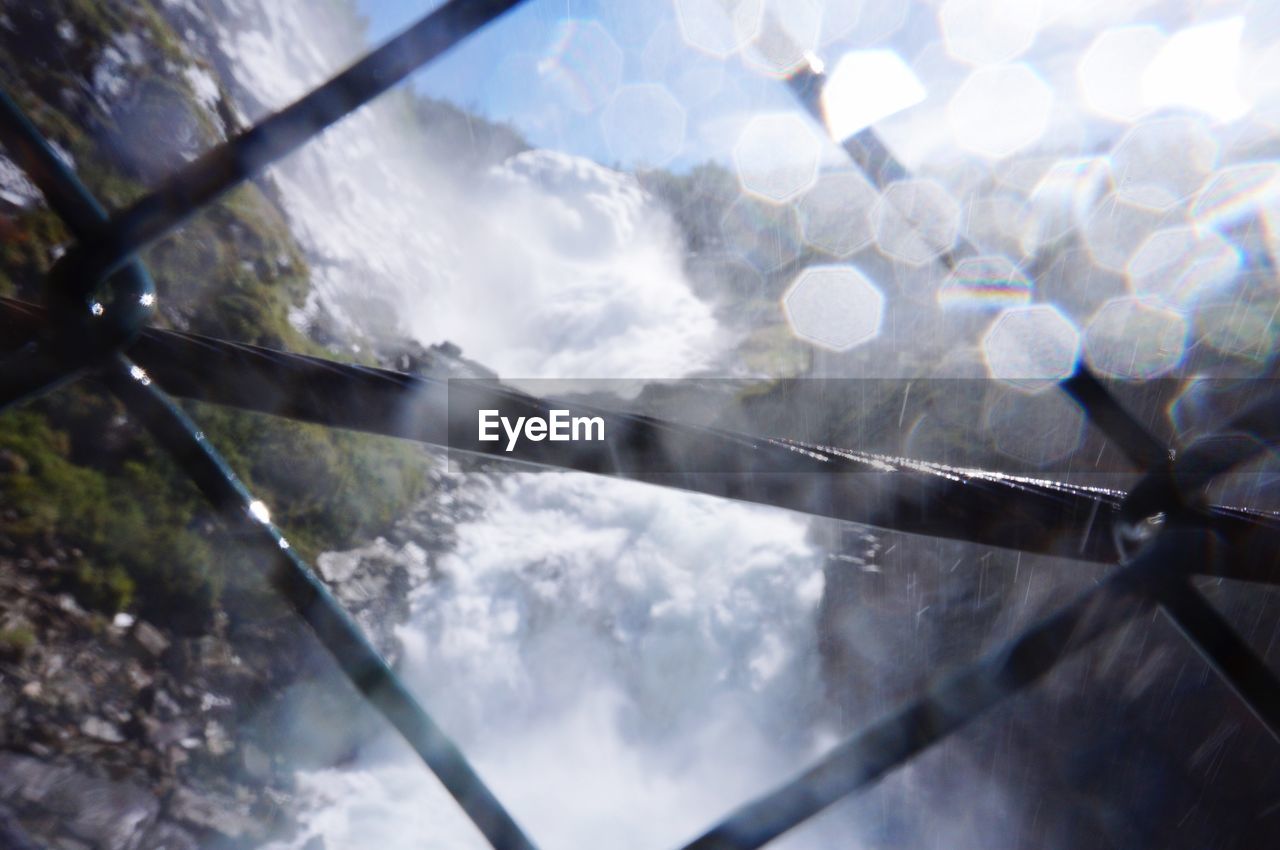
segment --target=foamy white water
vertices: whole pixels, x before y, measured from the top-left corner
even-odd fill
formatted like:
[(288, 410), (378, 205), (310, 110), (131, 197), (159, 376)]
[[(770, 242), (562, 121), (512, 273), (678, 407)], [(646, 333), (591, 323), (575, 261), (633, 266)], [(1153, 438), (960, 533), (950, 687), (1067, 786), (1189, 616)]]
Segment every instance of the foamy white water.
[[(812, 760), (831, 741), (823, 732), (815, 618), (823, 584), (820, 558), (805, 540), (805, 522), (787, 513), (570, 473), (500, 475), (479, 483), (484, 516), (458, 526), (458, 547), (442, 564), (441, 576), (414, 592), (412, 618), (401, 629), (404, 677), (540, 846), (558, 848), (651, 848), (673, 845)], [(301, 795), (312, 813), (291, 848), (319, 835), (329, 850), (483, 847), (482, 842), (428, 771), (391, 735), (366, 749), (356, 765), (302, 776)]]
[[(708, 307), (693, 295), (682, 267), (682, 246), (670, 215), (629, 176), (577, 157), (550, 151), (525, 152), (481, 175), (460, 175), (455, 161), (428, 161), (423, 126), (410, 118), (408, 105), (394, 92), (352, 114), (270, 170), (292, 225), (312, 261), (313, 309), (322, 306), (341, 328), (377, 337), (391, 333), (410, 334), (426, 344), (450, 339), (466, 354), (511, 378), (674, 378), (707, 367), (726, 345)], [(260, 111), (280, 108), (352, 60), (363, 49), (354, 33), (333, 33), (334, 23), (315, 20), (322, 12), (296, 1), (235, 0), (235, 20), (216, 24), (232, 76)]]
[[(790, 514), (632, 484), (567, 474), (510, 474), (469, 482), (480, 516), (458, 526), (458, 544), (438, 576), (414, 590), (411, 618), (398, 628), (404, 677), (540, 846), (559, 848), (653, 848), (678, 842), (807, 762), (823, 747), (815, 617), (822, 590), (821, 561), (805, 540), (806, 523)], [(576, 157), (543, 150), (519, 154), (477, 180), (451, 180), (444, 164), (424, 162), (401, 115), (384, 104), (349, 117), (272, 171), (291, 221), (312, 259), (315, 302), (350, 330), (377, 334), (395, 328), (428, 343), (451, 339), (467, 354), (509, 378), (676, 378), (709, 366), (725, 344), (709, 307), (694, 296), (682, 268), (681, 244), (670, 216), (630, 177)], [(318, 837), (327, 850), (484, 847), (484, 843), (430, 773), (393, 734), (367, 744), (354, 764), (299, 776), (302, 830), (282, 847), (301, 848)], [(240, 11), (268, 33), (225, 28), (221, 36), (241, 85), (266, 108), (277, 108), (350, 58), (313, 47), (288, 51), (285, 63), (258, 61), (272, 52), (262, 39), (331, 46), (330, 35), (313, 41), (304, 4), (283, 2), (254, 12), (252, 0), (238, 0)]]

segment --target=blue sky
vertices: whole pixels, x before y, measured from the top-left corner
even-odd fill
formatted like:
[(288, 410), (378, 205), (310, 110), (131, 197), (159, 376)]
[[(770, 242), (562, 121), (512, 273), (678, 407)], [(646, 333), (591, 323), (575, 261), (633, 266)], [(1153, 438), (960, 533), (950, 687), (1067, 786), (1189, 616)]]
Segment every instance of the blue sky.
[[(622, 58), (619, 85), (651, 84), (665, 87), (685, 109), (684, 143), (678, 156), (666, 165), (678, 168), (711, 158), (726, 160), (737, 123), (752, 112), (796, 109), (783, 84), (747, 69), (738, 60), (718, 60), (688, 47), (681, 38), (671, 2), (598, 2), (594, 0), (529, 0), (416, 75), (411, 83), (424, 92), (473, 108), (488, 117), (512, 122), (535, 144), (584, 155), (606, 164), (636, 165), (638, 159), (619, 144), (611, 145), (601, 125), (612, 92), (609, 54)], [(358, 7), (370, 22), (370, 41), (376, 44), (408, 26), (440, 2), (431, 0), (357, 0)], [(653, 129), (619, 128), (613, 137), (644, 136)], [(618, 47), (617, 52), (599, 48), (602, 34)], [(614, 112), (615, 122), (627, 117)]]
[[(781, 81), (765, 74), (741, 55), (717, 59), (687, 45), (672, 0), (528, 0), (414, 76), (412, 85), (494, 119), (512, 122), (533, 144), (587, 156), (609, 166), (663, 165), (678, 170), (711, 158), (725, 163), (749, 117), (771, 112), (801, 113)], [(1031, 128), (1032, 140), (1044, 139), (1072, 155), (1108, 144), (1138, 116), (1113, 116), (1096, 101), (1130, 89), (1143, 93), (1142, 109), (1188, 108), (1213, 113), (1205, 104), (1224, 99), (1234, 82), (1239, 25), (1222, 19), (1238, 2), (1210, 3), (1207, 11), (1190, 11), (1170, 2), (1102, 0), (1042, 0), (1041, 30), (1011, 53), (1022, 67), (996, 72), (1037, 78), (1040, 86), (1022, 85), (1049, 114), (1049, 124)], [(1010, 101), (992, 82), (996, 76), (954, 52), (951, 38), (997, 38), (980, 16), (943, 25), (932, 6), (888, 0), (815, 4), (778, 1), (770, 5), (771, 15), (786, 16), (789, 27), (804, 27), (803, 8), (825, 8), (816, 30), (804, 30), (830, 68), (851, 50), (891, 49), (923, 80), (926, 99), (874, 125), (891, 150), (911, 168), (971, 151), (985, 155), (996, 131), (1021, 129), (1020, 119), (1039, 114), (1021, 101)], [(1077, 64), (1092, 40), (1106, 27), (1127, 29), (1133, 23), (1158, 25), (1169, 49), (1160, 73), (1172, 97), (1148, 104), (1141, 61), (1127, 79), (1119, 66), (1103, 77), (1100, 94), (1077, 80)], [(383, 41), (438, 5), (442, 0), (355, 0), (370, 23), (370, 42)], [(958, 91), (972, 80), (974, 84), (952, 115)], [(713, 10), (715, 4), (694, 0), (693, 6)], [(1205, 67), (1224, 70), (1211, 81)], [(1010, 120), (990, 120), (1003, 109)], [(854, 91), (848, 102), (868, 99)], [(832, 145), (828, 164), (840, 157)]]

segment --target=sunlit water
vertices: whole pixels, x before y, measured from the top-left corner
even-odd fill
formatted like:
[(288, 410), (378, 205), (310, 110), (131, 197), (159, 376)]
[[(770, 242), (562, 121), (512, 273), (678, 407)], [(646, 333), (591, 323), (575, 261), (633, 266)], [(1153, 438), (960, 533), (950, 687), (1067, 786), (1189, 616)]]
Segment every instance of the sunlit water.
[[(727, 344), (708, 307), (692, 295), (682, 264), (683, 248), (672, 219), (630, 176), (569, 155), (535, 150), (474, 173), (463, 171), (451, 155), (428, 161), (424, 128), (407, 117), (409, 106), (394, 93), (343, 120), (270, 171), (296, 234), (308, 248), (313, 290), (310, 305), (293, 318), (305, 326), (322, 314), (342, 332), (381, 339), (408, 334), (426, 343), (451, 340), (471, 357), (509, 378), (677, 378), (710, 365)], [(223, 45), (240, 88), (259, 102), (256, 112), (279, 108), (350, 61), (359, 39), (327, 51), (320, 48), (336, 38), (304, 3), (257, 4), (257, 0), (239, 0), (240, 27), (223, 29)], [(261, 26), (296, 48), (279, 56), (262, 42)], [(458, 150), (457, 162), (466, 160), (470, 151)], [(295, 43), (316, 42), (306, 51)]]
[[(674, 843), (806, 763), (820, 748), (815, 612), (821, 593), (821, 561), (805, 542), (806, 522), (777, 512), (584, 476), (511, 474), (478, 483), (482, 518), (463, 524), (442, 578), (415, 589), (412, 617), (398, 629), (407, 680), (537, 842), (550, 848), (653, 847)], [(500, 232), (470, 237), (486, 245), (444, 245), (431, 233), (391, 249), (379, 235), (373, 263), (391, 265), (387, 295), (403, 298), (406, 329), (428, 343), (445, 337), (461, 343), (466, 353), (510, 376), (678, 376), (706, 365), (719, 342), (709, 309), (692, 295), (683, 277), (670, 223), (628, 178), (584, 161), (536, 151), (497, 168), (477, 191), (489, 206), (463, 208), (462, 217)], [(300, 776), (304, 827), (293, 847), (319, 835), (329, 850), (344, 848), (465, 848), (484, 844), (422, 764), (391, 738), (370, 745), (355, 764)], [(307, 233), (331, 224), (310, 183), (280, 181)], [(349, 308), (341, 290), (361, 256), (354, 247), (322, 294), (332, 312)], [(316, 164), (344, 179), (343, 152), (321, 144)], [(440, 210), (425, 202), (414, 208), (417, 222), (446, 221)], [(396, 211), (393, 194), (376, 201), (383, 210)]]
[[(584, 476), (510, 474), (472, 483), (481, 518), (464, 524), (441, 578), (415, 589), (412, 617), (397, 630), (404, 649), (401, 672), (539, 845), (562, 848), (645, 848), (673, 844), (810, 760), (820, 747), (815, 611), (821, 592), (821, 561), (805, 541), (806, 522), (786, 514)], [(719, 341), (709, 309), (692, 295), (683, 277), (671, 223), (628, 177), (558, 153), (534, 152), (510, 160), (447, 216), (425, 196), (384, 193), (358, 212), (363, 229), (379, 230), (378, 217), (411, 209), (422, 235), (343, 236), (325, 245), (352, 247), (321, 293), (331, 311), (360, 310), (347, 293), (352, 270), (372, 244), (374, 268), (388, 264), (382, 295), (402, 299), (406, 329), (423, 340), (455, 339), (467, 354), (511, 377), (676, 377), (707, 365)], [(484, 844), (420, 762), (391, 737), (367, 747), (355, 764), (300, 776), (304, 828), (291, 847), (319, 835), (327, 848), (465, 848)], [(286, 179), (281, 182), (307, 232), (336, 226), (311, 183)], [(315, 164), (342, 181), (351, 166), (342, 148), (321, 144)], [(426, 223), (469, 232), (465, 238), (439, 240)]]
[[(478, 483), (485, 508), (482, 518), (460, 525), (457, 550), (443, 562), (442, 577), (414, 591), (411, 619), (398, 631), (405, 648), (402, 670), (411, 685), (539, 844), (556, 848), (648, 848), (672, 845), (804, 765), (832, 740), (823, 730), (815, 619), (823, 584), (820, 558), (805, 541), (805, 523), (788, 514), (640, 485), (567, 474), (518, 474)], [(328, 848), (463, 848), (483, 845), (426, 770), (395, 741), (369, 747), (354, 766), (304, 775), (301, 793), (313, 812), (293, 847), (322, 835)]]
[[(541, 847), (661, 848), (693, 836), (710, 821), (807, 763), (829, 744), (818, 675), (816, 609), (822, 593), (820, 556), (795, 516), (627, 483), (564, 474), (500, 475), (466, 484), (479, 517), (463, 521), (440, 576), (414, 589), (409, 620), (399, 627), (402, 673)], [(831, 340), (852, 310), (865, 312), (864, 287), (826, 290), (813, 310), (788, 302), (795, 335), (930, 370), (938, 356), (1023, 384), (1065, 375), (1078, 354), (1098, 371), (1126, 379), (1174, 373), (1201, 340), (1205, 349), (1260, 364), (1280, 347), (1262, 298), (1257, 305), (1231, 287), (1245, 263), (1213, 233), (1243, 240), (1241, 222), (1275, 215), (1280, 182), (1230, 167), (1248, 151), (1249, 133), (1216, 137), (1198, 103), (1171, 103), (1160, 64), (1131, 85), (1138, 110), (1131, 117), (1099, 36), (1086, 61), (1051, 62), (1052, 38), (1029, 54), (1030, 36), (1014, 28), (1007, 57), (1043, 62), (971, 69), (955, 64), (966, 55), (964, 24), (989, 18), (940, 18), (947, 49), (924, 46), (911, 62), (929, 97), (919, 107), (876, 126), (911, 165), (964, 157), (972, 171), (864, 188), (866, 233), (821, 230), (817, 142), (797, 177), (780, 188), (774, 144), (748, 145), (733, 164), (744, 189), (761, 197), (805, 196), (807, 243), (844, 257), (875, 242), (855, 259), (874, 280), (877, 326), (850, 338)], [(327, 312), (342, 329), (380, 336), (394, 330), (430, 343), (445, 339), (508, 378), (674, 378), (721, 364), (732, 342), (690, 290), (671, 219), (628, 176), (555, 152), (524, 153), (461, 186), (421, 159), (392, 113), (368, 109), (341, 123), (272, 172), (312, 261), (315, 298), (297, 321)], [(353, 763), (300, 776), (300, 834), (279, 848), (468, 848), (484, 845), (427, 770), (392, 735), (370, 742)], [(262, 4), (260, 32), (222, 32), (240, 82), (267, 108), (280, 107), (343, 63), (311, 43), (303, 3)], [(796, 232), (739, 228), (786, 259), (799, 255)], [(950, 270), (934, 260), (963, 237), (985, 251)], [(1007, 417), (1012, 436), (1043, 445), (1025, 416)], [(845, 375), (851, 360), (815, 354), (815, 370)], [(789, 846), (850, 846), (815, 829)], [(1002, 158), (1045, 144), (1045, 162)], [(989, 186), (986, 206), (970, 202), (966, 186)], [(1270, 227), (1246, 231), (1274, 249)], [(732, 248), (733, 211), (720, 223)]]
[[(822, 588), (821, 558), (806, 541), (807, 522), (792, 515), (638, 485), (564, 474), (512, 474), (472, 479), (465, 487), (482, 510), (458, 527), (458, 544), (437, 577), (413, 590), (412, 615), (396, 631), (403, 647), (400, 668), (408, 683), (540, 846), (560, 848), (648, 848), (674, 844), (804, 765), (835, 738), (823, 730), (815, 619)], [(632, 178), (583, 160), (542, 150), (519, 155), (462, 188), (405, 149), (395, 116), (374, 111), (353, 116), (273, 172), (296, 231), (315, 259), (313, 313), (321, 307), (349, 330), (378, 333), (395, 328), (428, 343), (447, 338), (505, 377), (678, 377), (709, 366), (725, 343), (708, 307), (690, 292), (673, 222)], [(301, 847), (318, 836), (327, 850), (481, 847), (483, 841), (419, 760), (388, 732), (366, 745), (353, 763), (299, 776), (301, 830), (285, 847)], [(247, 76), (243, 82), (274, 107), (292, 92)], [(306, 25), (281, 7), (271, 13), (276, 29)], [(253, 51), (252, 37), (230, 46)]]

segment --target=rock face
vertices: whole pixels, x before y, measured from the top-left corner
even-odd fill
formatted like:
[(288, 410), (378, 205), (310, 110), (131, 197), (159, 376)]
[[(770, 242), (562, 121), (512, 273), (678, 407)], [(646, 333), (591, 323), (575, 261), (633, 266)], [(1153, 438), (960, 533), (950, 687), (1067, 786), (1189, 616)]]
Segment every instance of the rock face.
[(156, 823), (161, 804), (146, 787), (127, 781), (115, 781), (85, 774), (70, 766), (55, 765), (35, 758), (0, 752), (0, 795), (28, 819), (48, 822), (54, 831), (50, 837), (67, 839), (107, 850), (130, 850), (138, 846), (137, 837), (146, 835)]
[(393, 630), (408, 618), (410, 591), (437, 577), (437, 558), (452, 548), (455, 521), (477, 507), (461, 502), (457, 477), (437, 470), (428, 474), (431, 496), (383, 535), (367, 545), (344, 551), (323, 553), (317, 558), (316, 569), (348, 612), (353, 616), (385, 656), (394, 661), (398, 658), (399, 646)]
[[(278, 607), (234, 616), (219, 610), (209, 631), (188, 634), (124, 614), (111, 618), (81, 608), (71, 596), (56, 591), (73, 555), (55, 549), (23, 558), (0, 557), (0, 848), (47, 847), (102, 850), (183, 850), (196, 847), (249, 848), (291, 831), (295, 768), (329, 767), (346, 759), (383, 723), (359, 699), (303, 625)], [(322, 555), (316, 563), (319, 573), (388, 659), (401, 653), (395, 630), (408, 613), (409, 590), (435, 577), (437, 559), (454, 545), (453, 523), (480, 509), (457, 491), (457, 477), (434, 471), (427, 500), (377, 540), (355, 549)]]
[[(55, 847), (61, 850), (171, 850), (255, 847), (289, 827), (294, 765), (330, 765), (348, 755), (375, 722), (305, 629), (267, 595), (221, 600), (194, 612), (187, 601), (162, 600), (145, 614), (110, 616), (126, 593), (105, 601), (72, 594), (124, 571), (98, 550), (80, 552), (61, 535), (81, 530), (45, 496), (51, 531), (20, 532), (30, 521), (7, 487), (41, 462), (9, 419), (0, 428), (7, 439), (0, 451), (0, 850)], [(220, 39), (239, 43), (273, 29), (232, 2), (131, 4), (120, 0), (80, 3), (6, 4), (0, 12), (0, 58), (15, 74), (5, 82), (105, 205), (118, 207), (197, 154), (242, 128), (262, 108), (229, 71), (230, 63), (288, 49), (288, 39), (229, 58)], [(161, 323), (278, 345), (287, 322), (279, 298), (309, 283), (300, 250), (279, 208), (276, 185), (267, 177), (199, 221), (218, 220), (207, 232), (170, 239), (149, 258), (161, 289)], [(32, 288), (68, 239), (22, 171), (0, 151), (0, 229), (6, 249), (0, 292), (35, 297)], [(376, 541), (334, 580), (341, 596), (389, 656), (397, 651), (392, 633), (411, 575), (388, 560), (405, 541)], [(454, 347), (381, 340), (374, 357), (389, 368), (473, 377), (493, 376)], [(109, 456), (133, 439), (127, 416), (103, 416), (90, 456), (73, 458), (87, 465), (116, 463)], [(203, 536), (208, 520), (170, 522), (145, 509), (134, 511), (153, 539), (168, 541), (163, 559), (183, 560), (164, 532), (173, 524)], [(168, 263), (197, 274), (191, 291), (165, 287)], [(234, 329), (197, 326), (192, 317), (234, 316)], [(230, 297), (214, 303), (198, 293), (207, 284)], [(334, 26), (329, 29), (356, 45), (358, 28)], [(113, 492), (109, 511), (129, 506), (129, 496)], [(157, 564), (160, 575), (190, 564)]]
[(258, 746), (248, 760), (241, 751), (254, 734), (245, 727), (249, 712), (284, 664), (272, 654), (304, 639), (295, 625), (281, 621), (264, 630), (271, 639), (262, 644), (251, 631), (232, 635), (224, 616), (214, 635), (184, 636), (124, 616), (112, 621), (80, 608), (69, 596), (48, 592), (58, 582), (59, 558), (50, 556), (37, 560), (0, 558), (0, 771), (0, 836), (28, 834), (42, 846), (128, 850), (197, 847), (216, 838), (253, 846), (281, 825), (270, 801), (283, 798), (289, 786), (289, 773)]

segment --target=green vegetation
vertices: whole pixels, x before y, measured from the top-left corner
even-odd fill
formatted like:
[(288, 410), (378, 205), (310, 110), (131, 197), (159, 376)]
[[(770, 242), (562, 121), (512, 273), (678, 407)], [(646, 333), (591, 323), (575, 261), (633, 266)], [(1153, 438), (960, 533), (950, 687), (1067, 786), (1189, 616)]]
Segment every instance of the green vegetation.
[[(6, 523), (6, 533), (14, 542), (38, 545), (56, 539), (60, 547), (87, 553), (75, 559), (64, 580), (85, 605), (109, 612), (134, 605), (159, 621), (180, 610), (183, 618), (197, 623), (209, 614), (224, 588), (258, 592), (257, 567), (244, 561), (221, 537), (203, 500), (181, 472), (124, 415), (122, 408), (95, 389), (69, 387), (33, 406), (0, 416), (0, 455), (8, 459), (0, 478), (6, 509), (16, 515)], [(391, 441), (225, 410), (201, 409), (195, 414), (213, 444), (220, 447), (254, 492), (275, 508), (274, 517), (305, 556), (349, 544), (386, 528), (423, 489), (425, 462), (415, 448)]]
[[(212, 524), (198, 493), (114, 402), (97, 389), (76, 384), (30, 407), (0, 416), (0, 449), (21, 460), (0, 473), (5, 508), (18, 514), (5, 531), (18, 545), (55, 538), (86, 553), (67, 580), (86, 605), (110, 611), (133, 605), (160, 611), (182, 609), (186, 618), (209, 612), (226, 583), (254, 570), (227, 557), (211, 537)], [(390, 440), (217, 408), (200, 407), (191, 411), (213, 444), (223, 452), (249, 487), (273, 508), (273, 515), (303, 555), (354, 544), (388, 527), (423, 490), (427, 460), (416, 447)], [(178, 316), (193, 330), (262, 345), (314, 352), (322, 350), (287, 322), (288, 309), (307, 295), (307, 267), (280, 214), (256, 187), (247, 185), (192, 221), (179, 233), (146, 253), (169, 316)], [(23, 295), (33, 296), (53, 248), (63, 237), (59, 224), (44, 210), (19, 215), (10, 225), (19, 237), (6, 246), (6, 263)]]
[[(156, 621), (200, 629), (225, 593), (262, 596), (261, 565), (249, 562), (221, 531), (200, 494), (123, 408), (99, 388), (83, 381), (0, 417), (0, 509), (6, 513), (0, 541), (13, 552), (69, 552), (60, 580), (87, 606), (107, 613), (129, 607)], [(124, 32), (138, 35), (150, 60), (128, 70), (131, 131), (152, 126), (157, 133), (176, 123), (190, 131), (188, 141), (204, 148), (221, 138), (213, 116), (198, 104), (181, 76), (165, 68), (194, 62), (153, 4), (56, 0), (13, 10), (14, 28), (0, 35), (0, 78), (49, 138), (73, 157), (78, 174), (107, 207), (119, 207), (142, 193), (155, 166), (122, 147), (123, 129), (85, 89), (102, 47)], [(218, 408), (194, 406), (192, 415), (304, 556), (356, 544), (384, 530), (423, 494), (428, 463), (424, 453), (406, 443)], [(289, 308), (302, 304), (309, 290), (307, 263), (264, 182), (238, 188), (143, 254), (159, 290), (161, 309), (156, 322), (261, 345), (321, 354), (324, 350), (288, 324)], [(70, 236), (56, 215), (41, 206), (0, 213), (0, 293), (37, 301), (42, 277)], [(76, 36), (68, 43), (54, 29), (61, 20), (71, 22)]]
[(0, 629), (0, 656), (7, 656), (20, 658), (36, 644), (36, 633), (28, 626), (22, 625)]

